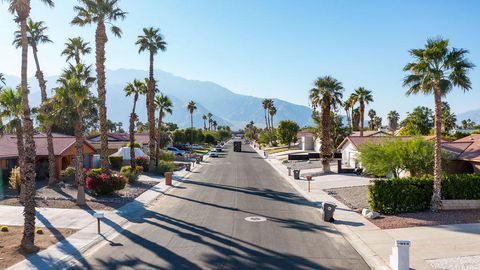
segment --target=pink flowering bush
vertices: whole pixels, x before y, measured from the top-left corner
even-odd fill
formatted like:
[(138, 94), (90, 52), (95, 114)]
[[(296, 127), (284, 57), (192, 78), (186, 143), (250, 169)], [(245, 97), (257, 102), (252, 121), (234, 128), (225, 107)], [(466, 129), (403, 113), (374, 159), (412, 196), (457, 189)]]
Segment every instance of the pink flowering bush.
[(149, 159), (147, 156), (137, 156), (139, 157), (135, 157), (135, 165), (143, 167), (144, 172), (145, 171), (148, 171), (148, 167)]
[(123, 176), (119, 174), (107, 173), (98, 173), (98, 171), (91, 170), (86, 172), (86, 177), (85, 179), (87, 188), (97, 195), (108, 195), (113, 193), (118, 190), (124, 189), (127, 182), (127, 179)]

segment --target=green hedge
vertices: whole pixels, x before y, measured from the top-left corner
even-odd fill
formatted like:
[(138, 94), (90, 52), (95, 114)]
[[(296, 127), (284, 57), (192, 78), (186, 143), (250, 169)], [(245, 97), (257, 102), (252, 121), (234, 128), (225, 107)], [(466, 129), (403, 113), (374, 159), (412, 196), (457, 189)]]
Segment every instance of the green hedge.
[(176, 166), (173, 162), (169, 161), (165, 161), (161, 160), (161, 162), (160, 160), (158, 166), (156, 169), (156, 173), (162, 175), (164, 175), (165, 172), (174, 172), (176, 168)]
[(113, 169), (118, 170), (122, 167), (123, 163), (123, 157), (119, 156), (110, 156), (109, 159), (110, 164)]
[(133, 170), (131, 166), (123, 166), (121, 169), (120, 174), (125, 177), (128, 181), (128, 183), (132, 183), (136, 182), (143, 171), (143, 167), (141, 166), (136, 166), (135, 170), (134, 168)]
[[(429, 209), (433, 188), (433, 176), (418, 178), (414, 177), (406, 178), (396, 178), (388, 180), (379, 179), (373, 181), (373, 183), (369, 188), (369, 204), (371, 209), (386, 214), (390, 214), (421, 211)], [(458, 174), (456, 175), (444, 175), (442, 178), (442, 199), (462, 199), (467, 200), (480, 199), (480, 175), (472, 174)]]

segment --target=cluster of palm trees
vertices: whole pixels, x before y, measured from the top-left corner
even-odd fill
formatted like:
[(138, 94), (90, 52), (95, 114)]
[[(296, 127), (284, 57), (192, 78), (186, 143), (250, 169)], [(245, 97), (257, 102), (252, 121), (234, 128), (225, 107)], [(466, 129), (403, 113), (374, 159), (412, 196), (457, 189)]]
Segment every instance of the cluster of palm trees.
[(276, 107), (275, 107), (273, 99), (263, 99), (262, 102), (262, 106), (264, 110), (265, 118), (265, 124), (266, 130), (272, 131), (275, 129), (274, 120), (274, 116), (276, 115), (277, 111)]
[[(209, 112), (207, 115), (203, 114), (202, 117), (204, 124), (204, 129), (205, 131), (218, 130), (216, 129), (221, 127), (219, 126), (216, 120), (213, 120), (213, 114)], [(208, 123), (208, 127), (207, 125)]]

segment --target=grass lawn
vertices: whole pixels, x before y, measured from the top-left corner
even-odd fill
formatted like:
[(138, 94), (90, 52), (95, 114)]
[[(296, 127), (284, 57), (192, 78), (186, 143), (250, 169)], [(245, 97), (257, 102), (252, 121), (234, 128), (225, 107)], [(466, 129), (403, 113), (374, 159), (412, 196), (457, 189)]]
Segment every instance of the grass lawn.
[(289, 148), (285, 146), (285, 147), (276, 148), (269, 150), (268, 149), (269, 154), (272, 154), (284, 152), (290, 150)]
[[(13, 226), (8, 226), (9, 232), (0, 232), (0, 269), (5, 269), (25, 259), (25, 258), (31, 254), (26, 254), (20, 249), (19, 244), (22, 238), (23, 227)], [(35, 234), (35, 245), (38, 247), (39, 251), (43, 250), (56, 243), (63, 240), (67, 237), (71, 235), (77, 231), (73, 229), (56, 229), (42, 228), (44, 234)]]

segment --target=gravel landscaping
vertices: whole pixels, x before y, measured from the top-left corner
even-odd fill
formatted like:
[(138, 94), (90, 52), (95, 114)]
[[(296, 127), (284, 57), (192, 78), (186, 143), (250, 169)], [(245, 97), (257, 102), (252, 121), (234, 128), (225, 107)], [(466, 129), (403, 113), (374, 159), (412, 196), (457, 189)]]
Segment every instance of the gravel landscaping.
[[(381, 215), (381, 218), (370, 220), (375, 225), (382, 229), (388, 229), (403, 228), (421, 226), (429, 226), (440, 225), (457, 224), (480, 223), (480, 210), (457, 210), (453, 211), (444, 211), (436, 212), (427, 211), (412, 213), (407, 213), (392, 215)], [(368, 186), (358, 186), (356, 187), (351, 187), (339, 188), (324, 190), (330, 195), (346, 205), (353, 210), (360, 213), (363, 208), (368, 208)]]
[[(138, 181), (131, 184), (127, 184), (125, 188), (107, 196), (96, 196), (86, 189), (86, 198), (87, 208), (102, 210), (113, 210), (118, 208), (129, 202), (133, 201), (137, 196), (159, 183), (154, 181)], [(76, 186), (70, 183), (65, 183), (61, 182), (51, 188), (47, 186), (47, 181), (37, 181), (36, 184), (37, 189), (35, 198), (37, 207), (66, 208), (81, 208), (75, 204), (77, 190)], [(18, 193), (3, 185), (3, 189), (0, 189), (0, 205), (20, 205), (18, 198)]]
[[(23, 233), (23, 227), (8, 226), (8, 232), (0, 232), (0, 269), (5, 269), (25, 259), (29, 254), (24, 253), (19, 246)], [(63, 240), (77, 231), (73, 229), (64, 229), (58, 228), (52, 229), (46, 228), (42, 228), (44, 234), (35, 234), (35, 245), (39, 251), (43, 250), (56, 243)]]

